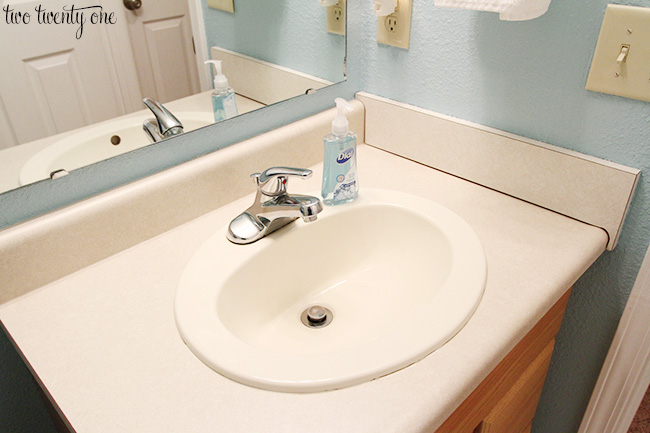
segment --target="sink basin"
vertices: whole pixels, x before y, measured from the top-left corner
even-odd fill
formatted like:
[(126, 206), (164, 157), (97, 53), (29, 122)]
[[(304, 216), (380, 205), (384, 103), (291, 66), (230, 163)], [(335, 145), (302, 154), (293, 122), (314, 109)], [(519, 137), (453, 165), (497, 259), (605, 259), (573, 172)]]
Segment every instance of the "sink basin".
[[(60, 140), (53, 143), (30, 158), (23, 167), (19, 175), (19, 185), (24, 185), (44, 179), (48, 179), (53, 171), (64, 169), (69, 171), (149, 145), (150, 143), (142, 128), (143, 121), (153, 116), (149, 113), (139, 116), (116, 119), (85, 128)], [(195, 112), (181, 112), (174, 113), (183, 124), (186, 132), (214, 123), (213, 113)], [(113, 143), (120, 141), (117, 145)]]
[[(363, 189), (356, 202), (335, 207), (326, 207), (316, 222), (308, 223), (299, 220), (251, 245), (234, 245), (225, 238), (226, 226), (206, 241), (189, 262), (178, 285), (175, 301), (176, 322), (181, 335), (192, 352), (208, 366), (227, 377), (245, 384), (264, 389), (289, 392), (311, 392), (337, 389), (377, 378), (407, 366), (425, 357), (453, 337), (468, 321), (480, 302), (486, 282), (487, 266), (482, 245), (471, 227), (459, 216), (443, 206), (414, 195), (385, 190)], [(301, 319), (310, 306), (321, 306), (330, 310), (328, 326), (307, 326)]]

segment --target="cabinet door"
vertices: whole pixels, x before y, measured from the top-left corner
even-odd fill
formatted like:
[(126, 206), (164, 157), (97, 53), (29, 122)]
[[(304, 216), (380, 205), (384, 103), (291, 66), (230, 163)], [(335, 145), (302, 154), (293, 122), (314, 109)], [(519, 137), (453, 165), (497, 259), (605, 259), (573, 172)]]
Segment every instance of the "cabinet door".
[[(522, 393), (528, 413), (522, 419), (528, 418), (526, 422), (517, 426), (518, 430), (509, 428), (502, 430), (486, 430), (491, 432), (506, 433), (524, 433), (534, 414), (539, 393), (530, 398), (523, 389), (533, 384), (540, 393), (553, 348), (555, 336), (559, 330), (571, 290), (569, 289), (490, 373), (435, 432), (438, 433), (467, 433), (478, 432), (483, 433), (482, 428), (490, 428), (489, 420), (497, 421), (496, 409), (508, 406), (508, 401), (517, 401)], [(506, 416), (505, 409), (501, 409), (501, 416)]]
[(553, 351), (554, 340), (552, 340), (522, 374), (517, 381), (486, 417), (474, 433), (518, 433), (525, 432), (529, 426), (535, 413)]

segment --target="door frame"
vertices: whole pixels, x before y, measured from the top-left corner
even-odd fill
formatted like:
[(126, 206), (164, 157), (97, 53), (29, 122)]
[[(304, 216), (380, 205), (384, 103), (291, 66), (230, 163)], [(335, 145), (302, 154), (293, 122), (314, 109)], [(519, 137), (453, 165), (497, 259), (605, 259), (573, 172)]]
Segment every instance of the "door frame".
[(583, 419), (578, 433), (626, 433), (650, 384), (650, 327), (647, 320), (650, 315), (650, 247), (647, 252), (629, 298)]
[(199, 77), (199, 85), (202, 92), (212, 89), (212, 77), (209, 70), (205, 65), (205, 61), (209, 60), (208, 51), (207, 40), (204, 23), (204, 17), (202, 7), (201, 0), (187, 0), (191, 23), (195, 49), (195, 56), (197, 64), (197, 68)]

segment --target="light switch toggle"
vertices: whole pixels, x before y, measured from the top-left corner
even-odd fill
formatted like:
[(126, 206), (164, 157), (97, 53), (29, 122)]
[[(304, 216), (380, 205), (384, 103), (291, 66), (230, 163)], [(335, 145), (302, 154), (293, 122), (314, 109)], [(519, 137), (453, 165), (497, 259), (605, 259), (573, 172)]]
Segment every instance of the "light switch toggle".
[(616, 63), (621, 64), (625, 63), (627, 59), (630, 47), (630, 45), (623, 44), (621, 47), (619, 54), (616, 60)]

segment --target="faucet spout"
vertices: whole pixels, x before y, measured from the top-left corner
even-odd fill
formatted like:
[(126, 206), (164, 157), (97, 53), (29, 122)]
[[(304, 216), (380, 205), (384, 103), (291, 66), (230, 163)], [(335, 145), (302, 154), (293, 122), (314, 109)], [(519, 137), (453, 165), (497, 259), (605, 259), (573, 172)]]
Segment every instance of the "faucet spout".
[(264, 202), (261, 206), (264, 217), (269, 218), (293, 218), (291, 219), (301, 218), (306, 222), (311, 222), (317, 220), (317, 214), (323, 210), (322, 203), (317, 197), (296, 194), (291, 196), (286, 195)]
[(295, 195), (292, 197), (300, 202), (300, 212), (304, 221), (307, 222), (312, 222), (316, 220), (318, 213), (322, 212), (323, 206), (321, 200), (316, 197), (303, 195)]

